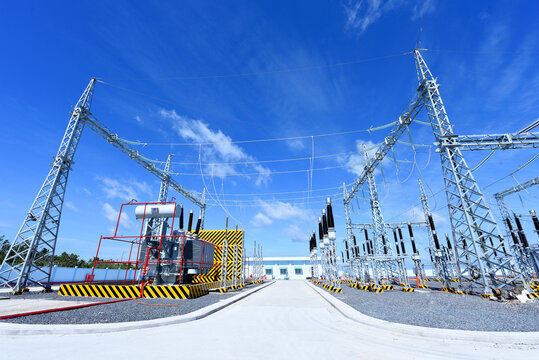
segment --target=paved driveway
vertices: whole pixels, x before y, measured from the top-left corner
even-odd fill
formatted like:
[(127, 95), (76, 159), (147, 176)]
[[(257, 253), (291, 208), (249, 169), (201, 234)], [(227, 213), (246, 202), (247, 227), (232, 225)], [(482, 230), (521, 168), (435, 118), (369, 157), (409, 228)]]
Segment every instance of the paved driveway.
[(3, 336), (0, 340), (5, 358), (13, 358), (23, 353), (25, 358), (86, 359), (123, 358), (135, 356), (140, 359), (349, 359), (368, 359), (491, 358), (532, 358), (538, 355), (538, 348), (521, 345), (498, 345), (460, 340), (445, 341), (428, 337), (429, 329), (424, 328), (424, 336), (393, 331), (356, 322), (344, 316), (305, 282), (292, 281), (279, 281), (228, 307), (203, 319), (191, 322), (146, 329), (125, 331), (114, 333), (55, 336), (45, 335)]

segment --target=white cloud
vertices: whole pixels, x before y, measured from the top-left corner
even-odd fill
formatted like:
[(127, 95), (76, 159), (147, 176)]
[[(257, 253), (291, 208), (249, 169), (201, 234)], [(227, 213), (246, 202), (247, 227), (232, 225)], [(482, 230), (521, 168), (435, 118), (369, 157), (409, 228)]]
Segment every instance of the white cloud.
[[(103, 213), (102, 213), (105, 218), (114, 223), (118, 221), (119, 211), (116, 211), (109, 203), (105, 203), (103, 206)], [(119, 226), (126, 230), (131, 230), (135, 227), (133, 222), (129, 217), (127, 213), (123, 212), (120, 218)]]
[(287, 235), (294, 242), (307, 242), (308, 240), (308, 234), (302, 231), (297, 225), (293, 224), (290, 224), (284, 231), (285, 235)]
[(71, 202), (67, 201), (65, 201), (64, 204), (67, 208), (73, 211), (78, 213), (79, 211), (77, 207)]
[[(256, 161), (256, 159), (248, 154), (239, 146), (233, 143), (232, 139), (220, 130), (214, 131), (203, 120), (194, 120), (177, 114), (175, 110), (166, 110), (162, 109), (159, 115), (173, 121), (173, 127), (182, 138), (197, 144), (207, 144), (202, 149), (202, 157), (205, 162), (212, 162), (216, 163), (227, 162), (245, 162)], [(236, 175), (240, 173), (237, 169), (241, 165), (233, 164), (205, 165), (205, 172), (217, 177), (223, 178), (230, 175)], [(270, 175), (270, 170), (262, 165), (256, 164), (245, 164), (243, 167), (258, 173), (255, 180), (257, 186), (265, 184), (269, 181)]]
[(352, 29), (357, 29), (361, 33), (365, 31), (367, 27), (377, 21), (384, 13), (393, 9), (398, 4), (402, 3), (402, 1), (364, 0), (350, 0), (344, 6), (346, 18), (346, 22), (345, 27), (347, 30)]
[[(363, 171), (365, 162), (363, 153), (364, 149), (363, 144), (367, 149), (367, 153), (370, 159), (372, 159), (377, 150), (379, 146), (373, 142), (369, 141), (356, 140), (356, 144), (357, 154), (353, 154), (348, 156), (344, 156), (337, 158), (339, 162), (346, 165), (347, 171), (357, 176), (361, 175), (362, 171)], [(386, 165), (390, 162), (387, 157), (382, 160), (382, 165)]]
[(291, 204), (289, 203), (278, 201), (260, 201), (260, 205), (262, 209), (266, 216), (272, 219), (289, 220), (299, 219), (303, 220), (307, 220), (310, 216), (310, 212), (307, 210)]
[(132, 179), (119, 181), (119, 180), (107, 177), (99, 177), (98, 180), (101, 181), (101, 188), (107, 198), (111, 198), (112, 199), (117, 198), (125, 201), (129, 201), (135, 199), (139, 201), (146, 200), (153, 197), (153, 193), (150, 186), (146, 182), (142, 182)]
[(252, 226), (260, 227), (269, 225), (273, 223), (273, 220), (271, 219), (267, 216), (260, 212), (258, 213), (257, 213), (251, 222), (254, 225)]
[(411, 19), (416, 20), (421, 18), (426, 14), (435, 10), (434, 0), (413, 1), (405, 0), (348, 0), (344, 7), (345, 15), (346, 19), (345, 28), (347, 30), (355, 29), (362, 33), (371, 25), (376, 22), (386, 13), (401, 7), (413, 5), (411, 9), (412, 14)]
[(139, 125), (143, 124), (143, 121), (140, 116), (137, 115), (135, 118), (135, 119)]
[[(414, 222), (421, 222), (425, 221), (424, 212), (422, 208), (418, 206), (414, 206), (408, 210), (404, 215), (409, 221)], [(447, 219), (443, 216), (435, 212), (432, 212), (433, 221), (436, 227), (445, 225), (448, 223)]]
[(294, 140), (290, 140), (286, 141), (286, 144), (292, 149), (297, 150), (304, 149), (305, 147), (304, 141), (300, 139), (292, 139)]
[(434, 1), (435, 0), (425, 0), (421, 1), (416, 1), (416, 2), (413, 8), (413, 13), (411, 18), (412, 20), (416, 20), (422, 18), (425, 14), (433, 12), (435, 8)]

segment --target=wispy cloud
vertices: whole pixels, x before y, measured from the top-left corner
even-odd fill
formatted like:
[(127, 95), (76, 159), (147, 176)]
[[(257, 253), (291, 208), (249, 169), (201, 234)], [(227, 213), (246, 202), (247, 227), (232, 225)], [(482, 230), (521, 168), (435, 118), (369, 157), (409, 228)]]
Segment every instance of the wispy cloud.
[[(405, 218), (413, 222), (420, 222), (425, 221), (425, 218), (424, 214), (423, 209), (417, 206), (413, 206), (404, 214)], [(447, 224), (448, 223), (447, 219), (443, 216), (436, 212), (432, 212), (432, 217), (434, 222), (436, 226), (443, 226)]]
[(254, 225), (252, 226), (260, 227), (269, 225), (273, 223), (273, 220), (264, 214), (260, 212), (256, 214), (251, 222)]
[(414, 20), (420, 19), (425, 15), (434, 11), (435, 9), (435, 4), (434, 0), (424, 0), (422, 1), (416, 1), (414, 6), (412, 10), (413, 11), (411, 19)]
[(306, 220), (310, 218), (310, 212), (307, 210), (287, 202), (277, 201), (260, 201), (259, 204), (263, 211), (266, 216), (272, 219), (287, 220), (294, 220), (298, 219), (302, 220)]
[[(173, 127), (182, 138), (197, 144), (208, 144), (203, 147), (202, 156), (205, 162), (247, 162), (256, 160), (254, 157), (248, 154), (239, 146), (233, 143), (231, 137), (225, 134), (220, 130), (215, 131), (211, 129), (209, 125), (201, 120), (196, 120), (177, 114), (175, 110), (167, 110), (163, 109), (159, 112), (162, 117), (173, 121)], [(241, 167), (251, 169), (259, 174), (254, 181), (256, 185), (268, 184), (270, 176), (270, 170), (259, 164), (247, 164), (243, 166), (232, 164), (216, 164), (205, 166), (205, 171), (217, 177), (223, 178), (229, 175), (235, 175), (239, 173), (237, 169)]]
[(138, 115), (136, 116), (135, 117), (136, 122), (140, 125), (144, 123), (144, 122), (140, 116)]
[(308, 240), (308, 234), (307, 234), (303, 231), (295, 224), (291, 224), (284, 230), (284, 234), (288, 236), (293, 242), (307, 242)]
[(379, 19), (384, 13), (393, 9), (398, 4), (402, 3), (402, 1), (365, 0), (349, 0), (344, 6), (346, 21), (345, 26), (346, 30), (356, 29), (361, 33), (365, 31), (368, 27)]
[[(357, 154), (353, 154), (346, 156), (338, 157), (337, 160), (342, 164), (346, 165), (346, 170), (351, 173), (357, 176), (361, 175), (364, 168), (365, 161), (364, 156), (364, 145), (367, 149), (367, 154), (371, 159), (378, 149), (378, 145), (371, 141), (356, 140), (356, 144)], [(382, 165), (389, 164), (387, 157), (382, 160)]]
[[(114, 223), (118, 220), (119, 212), (114, 209), (109, 203), (105, 203), (102, 208), (102, 215), (109, 221)], [(122, 213), (119, 224), (124, 230), (132, 230), (135, 224), (129, 217), (127, 213), (123, 212)]]
[(66, 207), (67, 208), (73, 211), (78, 213), (79, 211), (79, 210), (73, 203), (69, 201), (65, 201), (64, 204)]
[(349, 0), (343, 5), (346, 19), (345, 24), (345, 30), (354, 30), (363, 33), (368, 27), (376, 22), (385, 14), (398, 8), (406, 7), (411, 8), (411, 20), (421, 19), (425, 15), (434, 11), (435, 7), (434, 0), (415, 1), (403, 0)]
[(149, 198), (153, 198), (153, 193), (151, 187), (145, 182), (140, 182), (134, 179), (128, 180), (119, 180), (107, 177), (98, 177), (98, 179), (101, 183), (101, 188), (107, 198), (115, 199), (115, 198), (127, 201), (134, 199), (141, 201)]

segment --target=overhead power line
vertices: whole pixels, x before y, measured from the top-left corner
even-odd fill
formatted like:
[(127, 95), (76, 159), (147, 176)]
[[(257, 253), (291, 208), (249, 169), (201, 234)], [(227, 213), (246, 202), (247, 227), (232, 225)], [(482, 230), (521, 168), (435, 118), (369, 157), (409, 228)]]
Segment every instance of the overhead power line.
[(161, 77), (127, 78), (112, 78), (106, 77), (107, 80), (138, 81), (152, 81), (175, 80), (193, 80), (216, 79), (234, 78), (243, 77), (249, 77), (275, 74), (297, 72), (324, 69), (371, 62), (403, 56), (411, 54), (411, 52), (406, 52), (397, 54), (375, 57), (368, 58), (336, 63), (307, 66), (261, 71), (220, 74), (216, 74), (184, 76)]

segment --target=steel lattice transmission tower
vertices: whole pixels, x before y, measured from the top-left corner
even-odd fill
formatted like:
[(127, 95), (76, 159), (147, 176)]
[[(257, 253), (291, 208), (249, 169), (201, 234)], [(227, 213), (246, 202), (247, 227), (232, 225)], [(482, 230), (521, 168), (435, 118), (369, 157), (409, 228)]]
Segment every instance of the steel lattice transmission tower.
[(46, 290), (50, 289), (49, 283), (55, 248), (69, 172), (73, 163), (73, 158), (85, 124), (84, 116), (89, 113), (96, 79), (92, 78), (76, 105), (73, 111), (63, 138), (54, 161), (51, 165), (51, 169), (27, 214), (0, 268), (0, 281), (2, 285), (11, 286), (14, 293), (18, 294), (25, 290), (30, 284), (44, 286)]
[[(387, 255), (392, 255), (392, 250), (389, 245), (385, 225), (381, 208), (375, 180), (373, 172), (371, 171), (367, 173), (367, 180), (369, 191), (372, 219), (373, 221), (374, 253), (380, 255), (384, 254)], [(364, 159), (367, 164), (370, 160), (368, 155), (366, 146), (363, 144)]]
[[(506, 252), (503, 246), (503, 239), (489, 207), (458, 146), (440, 147), (441, 161), (451, 224), (462, 277), (468, 281), (476, 280), (482, 287), (484, 293), (490, 293), (495, 290), (509, 286), (512, 281), (518, 278), (524, 283), (520, 271), (512, 261), (512, 256)], [(437, 142), (441, 144), (446, 143), (457, 137), (454, 133), (443, 103), (439, 90), (439, 86), (429, 69), (421, 54), (419, 49), (415, 49), (414, 54), (419, 84), (423, 91), (424, 103)], [(504, 275), (501, 279), (497, 275)]]
[(172, 154), (169, 154), (166, 161), (163, 173), (166, 174), (164, 178), (161, 182), (159, 194), (158, 202), (166, 202), (168, 197), (168, 193), (170, 180), (170, 174), (169, 176), (170, 171), (171, 159)]

